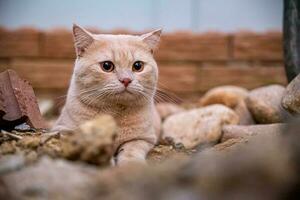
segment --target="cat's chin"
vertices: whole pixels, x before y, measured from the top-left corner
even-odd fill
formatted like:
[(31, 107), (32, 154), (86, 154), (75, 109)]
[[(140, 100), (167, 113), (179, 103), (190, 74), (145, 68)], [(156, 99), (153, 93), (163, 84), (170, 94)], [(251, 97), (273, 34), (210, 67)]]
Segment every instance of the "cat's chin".
[(132, 99), (136, 98), (136, 96), (133, 92), (126, 90), (122, 90), (124, 91), (116, 92), (115, 95), (117, 98), (128, 99)]

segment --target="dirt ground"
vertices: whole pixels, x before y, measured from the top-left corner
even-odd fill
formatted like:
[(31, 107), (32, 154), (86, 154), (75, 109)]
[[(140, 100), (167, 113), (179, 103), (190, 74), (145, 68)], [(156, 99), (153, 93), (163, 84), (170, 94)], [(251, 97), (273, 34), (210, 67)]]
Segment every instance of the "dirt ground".
[(110, 167), (110, 150), (104, 148), (96, 150), (86, 150), (90, 147), (79, 142), (76, 134), (60, 135), (39, 131), (29, 132), (2, 132), (0, 150), (1, 156), (0, 173), (1, 177), (0, 186), (1, 198), (6, 199), (181, 199), (294, 199), (298, 198), (300, 158), (299, 134), (294, 130), (299, 130), (299, 123), (295, 123), (296, 128), (288, 128), (283, 136), (258, 136), (236, 139), (231, 139), (216, 145), (203, 145), (192, 150), (188, 150), (180, 146), (162, 144), (157, 146), (149, 153), (148, 158), (149, 165), (130, 165), (122, 167)]

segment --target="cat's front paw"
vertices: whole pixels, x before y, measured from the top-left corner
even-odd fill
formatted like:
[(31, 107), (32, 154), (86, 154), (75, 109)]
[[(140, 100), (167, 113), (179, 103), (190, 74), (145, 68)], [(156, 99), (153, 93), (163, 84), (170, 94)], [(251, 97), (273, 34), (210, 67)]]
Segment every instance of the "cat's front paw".
[(118, 154), (114, 159), (114, 164), (117, 166), (125, 165), (130, 164), (146, 164), (146, 160), (145, 155), (146, 154), (142, 153), (142, 149), (134, 149), (130, 151), (128, 150), (130, 149), (122, 148), (121, 148), (118, 153)]
[(115, 161), (116, 165), (120, 166), (121, 165), (129, 164), (133, 163), (140, 164), (146, 164), (146, 157), (148, 153), (153, 147), (154, 145), (143, 140), (134, 140), (136, 141), (131, 141), (124, 144), (120, 147), (116, 156)]

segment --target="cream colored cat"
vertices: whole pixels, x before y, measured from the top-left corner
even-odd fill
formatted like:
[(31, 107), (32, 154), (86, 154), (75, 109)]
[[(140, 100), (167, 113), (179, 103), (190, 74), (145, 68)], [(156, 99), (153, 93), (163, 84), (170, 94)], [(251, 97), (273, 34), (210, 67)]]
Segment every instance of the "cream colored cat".
[(157, 48), (160, 38), (161, 30), (154, 31), (140, 36), (126, 35), (92, 34), (78, 25), (73, 25), (73, 32), (77, 57), (65, 105), (60, 116), (54, 126), (52, 130), (62, 131), (73, 130), (77, 128), (79, 124), (94, 117), (99, 114), (110, 114), (115, 118), (120, 129), (119, 135), (116, 142), (116, 163), (121, 164), (133, 161), (144, 161), (147, 154), (156, 143), (160, 132), (160, 119), (154, 105), (154, 97), (158, 76), (158, 70), (157, 65), (153, 57), (153, 52)]

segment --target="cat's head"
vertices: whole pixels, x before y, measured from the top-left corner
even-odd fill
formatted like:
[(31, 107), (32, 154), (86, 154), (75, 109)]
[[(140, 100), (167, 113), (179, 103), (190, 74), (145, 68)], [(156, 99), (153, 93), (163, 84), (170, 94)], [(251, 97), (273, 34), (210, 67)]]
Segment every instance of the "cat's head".
[(77, 58), (76, 60), (72, 84), (75, 84), (76, 91), (75, 95), (88, 104), (95, 106), (100, 102), (114, 102), (122, 104), (133, 104), (138, 101), (149, 101), (154, 95), (158, 78), (158, 70), (157, 65), (153, 57), (153, 51), (157, 48), (160, 38), (161, 30), (157, 30), (149, 33), (137, 36), (135, 35), (121, 35), (99, 34), (93, 34), (77, 25), (73, 25), (73, 32)]

